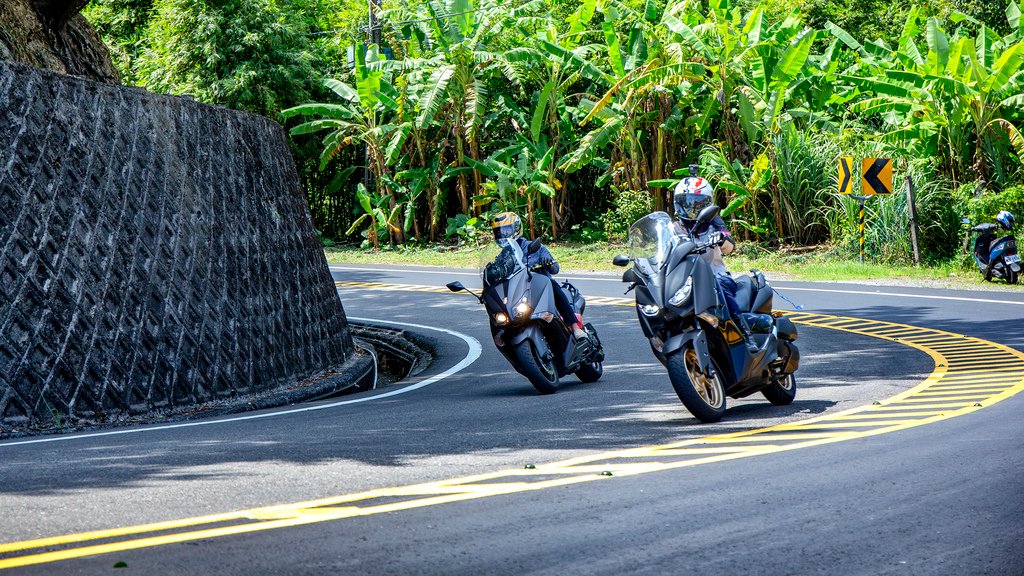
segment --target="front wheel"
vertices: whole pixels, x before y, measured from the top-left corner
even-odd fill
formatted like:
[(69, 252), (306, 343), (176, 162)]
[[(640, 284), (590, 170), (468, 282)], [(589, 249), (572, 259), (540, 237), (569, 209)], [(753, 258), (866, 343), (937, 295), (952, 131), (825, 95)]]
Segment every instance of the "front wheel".
[(780, 380), (776, 380), (762, 390), (762, 394), (771, 404), (780, 406), (791, 404), (795, 398), (797, 388), (795, 375), (791, 373), (786, 375)]
[(553, 355), (549, 349), (543, 354), (538, 353), (535, 345), (529, 338), (514, 347), (515, 356), (522, 372), (540, 394), (550, 394), (557, 391), (559, 384), (559, 377)]
[(696, 418), (705, 423), (718, 422), (723, 416), (726, 409), (726, 397), (723, 383), (717, 370), (713, 370), (710, 377), (704, 374), (700, 368), (696, 351), (689, 345), (673, 353), (666, 358), (666, 365), (672, 385), (683, 404)]

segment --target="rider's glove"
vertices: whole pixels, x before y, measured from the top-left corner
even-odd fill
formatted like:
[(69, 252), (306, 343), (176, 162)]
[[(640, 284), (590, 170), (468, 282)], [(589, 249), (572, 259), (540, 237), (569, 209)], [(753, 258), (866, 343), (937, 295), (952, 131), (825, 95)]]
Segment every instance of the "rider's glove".
[(724, 234), (720, 232), (715, 232), (709, 235), (708, 244), (710, 246), (720, 246), (725, 243), (726, 238)]
[(539, 267), (546, 268), (552, 267), (554, 263), (553, 259), (549, 258), (543, 258), (539, 260), (538, 265)]

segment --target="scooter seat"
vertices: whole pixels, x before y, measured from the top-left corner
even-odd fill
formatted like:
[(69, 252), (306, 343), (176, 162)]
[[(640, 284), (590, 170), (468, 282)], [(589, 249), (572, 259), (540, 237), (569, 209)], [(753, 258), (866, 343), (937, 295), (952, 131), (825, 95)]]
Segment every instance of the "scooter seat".
[(754, 300), (757, 290), (751, 277), (745, 274), (737, 277), (735, 280), (737, 286), (736, 299), (741, 312), (751, 312)]

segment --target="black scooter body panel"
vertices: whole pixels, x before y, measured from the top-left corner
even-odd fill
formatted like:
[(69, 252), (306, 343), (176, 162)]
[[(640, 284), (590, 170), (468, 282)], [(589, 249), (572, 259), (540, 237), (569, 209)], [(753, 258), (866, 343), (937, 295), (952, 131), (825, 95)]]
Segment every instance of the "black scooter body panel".
[[(553, 353), (559, 377), (573, 373), (581, 364), (572, 362), (577, 357), (577, 346), (570, 327), (566, 325), (557, 309), (554, 296), (555, 286), (548, 275), (529, 272), (524, 269), (512, 277), (492, 286), (483, 286), (483, 298), (489, 319), (492, 336), (499, 351), (510, 363), (517, 372), (523, 373), (514, 354), (514, 347), (529, 339), (541, 356), (549, 349)], [(522, 300), (525, 295), (531, 310), (528, 318), (515, 318), (515, 308)], [(575, 309), (582, 313), (585, 308), (585, 298), (573, 288), (570, 299)], [(512, 321), (504, 325), (498, 325), (494, 317), (499, 312), (505, 313)], [(550, 321), (543, 318), (550, 313)]]
[[(708, 262), (693, 250), (702, 248), (687, 240), (673, 247), (663, 267), (650, 275), (643, 274), (635, 265), (633, 271), (640, 281), (635, 285), (636, 312), (641, 329), (650, 342), (656, 357), (665, 365), (667, 357), (690, 343), (698, 355), (701, 370), (714, 369), (719, 371), (727, 396), (741, 398), (759, 391), (772, 382), (773, 375), (795, 371), (799, 364), (799, 352), (791, 340), (796, 340), (796, 328), (790, 320), (769, 317), (770, 332), (754, 336), (760, 347), (760, 352), (750, 355), (725, 302), (725, 298)], [(750, 298), (743, 307), (748, 307), (755, 313), (771, 315), (774, 292), (760, 272), (754, 271)], [(679, 308), (667, 303), (685, 284), (688, 277), (692, 279), (691, 295)], [(645, 305), (656, 305), (659, 309), (655, 315), (647, 316), (640, 308)], [(712, 318), (700, 317), (705, 312), (717, 317), (717, 329), (707, 322)], [(779, 320), (784, 320), (782, 325), (787, 341), (780, 340)], [(780, 352), (786, 355), (780, 359)]]

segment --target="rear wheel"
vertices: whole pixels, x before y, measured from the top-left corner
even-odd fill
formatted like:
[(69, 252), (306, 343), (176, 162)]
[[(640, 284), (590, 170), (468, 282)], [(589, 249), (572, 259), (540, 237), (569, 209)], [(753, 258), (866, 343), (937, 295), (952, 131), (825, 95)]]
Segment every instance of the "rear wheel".
[(1006, 268), (1006, 279), (1007, 283), (1012, 285), (1017, 283), (1019, 279), (1019, 272), (1016, 272), (1009, 268)]
[(538, 392), (542, 394), (550, 394), (557, 391), (559, 383), (559, 378), (553, 354), (549, 349), (542, 354), (538, 352), (532, 340), (528, 339), (515, 346), (514, 351), (521, 370)]
[(790, 373), (785, 375), (782, 379), (775, 381), (767, 387), (762, 390), (762, 394), (772, 405), (790, 405), (795, 398), (797, 388), (794, 374)]
[(704, 374), (700, 369), (696, 351), (689, 345), (673, 353), (666, 358), (666, 365), (672, 385), (683, 404), (696, 418), (706, 423), (716, 422), (722, 418), (726, 409), (726, 397), (724, 387), (718, 370), (713, 370), (710, 377)]
[(580, 381), (584, 383), (590, 383), (595, 382), (600, 379), (603, 374), (603, 367), (602, 362), (594, 362), (589, 364), (585, 364), (576, 370), (575, 374)]

